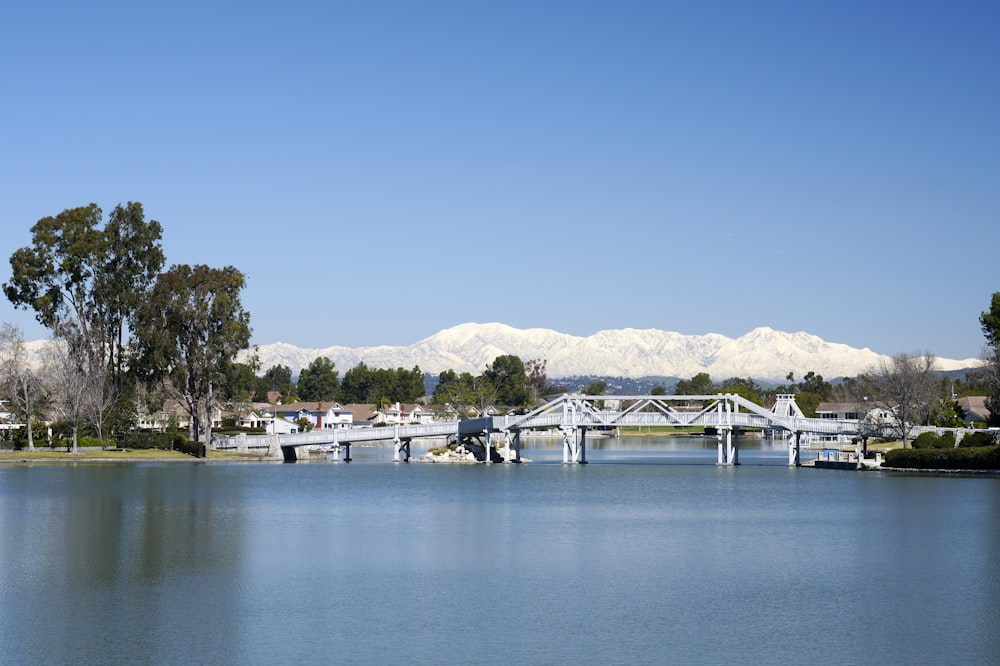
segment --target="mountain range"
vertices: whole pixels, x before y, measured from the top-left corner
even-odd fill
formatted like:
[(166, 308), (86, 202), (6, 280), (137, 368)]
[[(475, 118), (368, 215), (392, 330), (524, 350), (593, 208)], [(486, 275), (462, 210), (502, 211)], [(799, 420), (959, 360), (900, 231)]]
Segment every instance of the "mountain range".
[[(279, 364), (289, 367), (295, 375), (320, 355), (331, 359), (341, 374), (362, 362), (372, 368), (419, 368), (426, 373), (437, 374), (448, 369), (477, 375), (499, 355), (514, 355), (523, 360), (543, 359), (550, 378), (589, 376), (622, 377), (690, 377), (705, 371), (715, 380), (736, 377), (781, 381), (792, 371), (799, 378), (811, 370), (829, 379), (856, 375), (886, 357), (867, 348), (859, 349), (843, 344), (827, 342), (806, 332), (787, 333), (760, 326), (735, 339), (718, 334), (690, 335), (654, 329), (621, 329), (600, 331), (585, 338), (542, 328), (517, 329), (501, 323), (465, 323), (444, 330), (408, 346), (380, 346), (353, 348), (333, 346), (316, 350), (279, 342), (258, 346), (256, 351), (262, 371)], [(978, 359), (955, 360), (938, 358), (938, 370), (957, 370), (979, 365)]]

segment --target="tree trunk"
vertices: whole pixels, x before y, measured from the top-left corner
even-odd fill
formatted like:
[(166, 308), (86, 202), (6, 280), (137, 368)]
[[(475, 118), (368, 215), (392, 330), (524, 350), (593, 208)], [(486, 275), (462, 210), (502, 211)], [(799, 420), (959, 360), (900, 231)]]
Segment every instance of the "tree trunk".
[(205, 440), (206, 452), (211, 443), (212, 417), (212, 404), (213, 398), (212, 387), (212, 383), (209, 381), (206, 399), (206, 419), (205, 434), (206, 432)]

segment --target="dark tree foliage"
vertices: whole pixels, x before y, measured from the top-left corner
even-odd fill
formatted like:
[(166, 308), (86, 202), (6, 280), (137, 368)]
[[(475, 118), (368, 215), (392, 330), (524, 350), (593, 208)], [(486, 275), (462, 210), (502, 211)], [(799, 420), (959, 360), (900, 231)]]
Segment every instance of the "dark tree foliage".
[(191, 420), (192, 433), (197, 440), (201, 424), (205, 426), (206, 438), (210, 436), (210, 420), (202, 421), (202, 413), (211, 413), (213, 385), (221, 384), (225, 374), (238, 352), (248, 347), (251, 332), (249, 324), (250, 316), (242, 307), (240, 294), (246, 282), (243, 274), (232, 266), (216, 269), (203, 265), (176, 265), (159, 276), (150, 296), (138, 312), (136, 368), (150, 381), (163, 381), (174, 389), (183, 400)]
[(689, 380), (683, 380), (678, 381), (675, 391), (675, 395), (712, 395), (716, 393), (716, 389), (710, 377), (707, 373), (698, 373)]
[(248, 401), (266, 398), (266, 391), (261, 392), (262, 384), (260, 379), (255, 374), (252, 367), (243, 363), (231, 363), (225, 370), (218, 387), (217, 396), (221, 399), (228, 401)]
[(301, 370), (297, 387), (298, 399), (305, 401), (332, 401), (337, 399), (340, 391), (340, 384), (337, 371), (333, 362), (327, 357), (318, 357), (311, 362), (309, 366)]
[(87, 343), (92, 365), (105, 365), (114, 395), (122, 393), (125, 380), (124, 354), (128, 344), (128, 330), (135, 327), (136, 311), (146, 298), (165, 260), (161, 246), (162, 227), (156, 220), (146, 221), (141, 203), (136, 202), (115, 206), (105, 227), (101, 230), (102, 210), (95, 204), (66, 210), (53, 217), (42, 218), (32, 228), (32, 245), (16, 250), (10, 259), (12, 277), (2, 288), (14, 307), (35, 311), (38, 322), (56, 332), (60, 325), (73, 324)]
[(986, 338), (988, 346), (984, 354), (985, 359), (984, 373), (986, 378), (987, 394), (986, 406), (990, 413), (988, 425), (992, 427), (1000, 426), (1000, 292), (995, 292), (992, 296), (989, 310), (980, 314), (980, 321), (983, 333)]
[(722, 382), (718, 390), (718, 392), (738, 395), (757, 404), (762, 404), (763, 389), (751, 378), (745, 378), (733, 377)]
[(484, 372), (483, 376), (495, 390), (495, 402), (500, 405), (509, 406), (524, 406), (530, 404), (532, 399), (531, 388), (524, 364), (519, 357), (512, 355), (502, 355), (495, 358), (492, 364), (488, 365)]
[(372, 369), (362, 362), (346, 371), (340, 385), (340, 399), (343, 404), (356, 403), (389, 404), (396, 402), (407, 403), (414, 402), (424, 394), (424, 381), (422, 372), (418, 366), (409, 371), (402, 368), (392, 369)]

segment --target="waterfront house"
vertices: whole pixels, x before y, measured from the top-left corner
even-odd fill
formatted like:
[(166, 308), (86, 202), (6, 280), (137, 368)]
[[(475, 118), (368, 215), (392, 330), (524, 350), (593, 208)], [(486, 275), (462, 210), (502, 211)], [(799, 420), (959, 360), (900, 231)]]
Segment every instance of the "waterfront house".
[(966, 424), (970, 425), (974, 423), (987, 423), (990, 417), (990, 411), (986, 406), (986, 396), (967, 396), (958, 399), (958, 403), (962, 411), (963, 419)]
[(280, 435), (296, 433), (300, 430), (299, 425), (284, 418), (266, 412), (262, 419), (264, 429), (267, 434), (275, 434)]
[[(863, 417), (869, 422), (875, 424), (885, 424), (895, 422), (895, 414), (879, 407), (873, 407), (866, 410), (867, 405), (854, 402), (823, 402), (818, 405), (816, 409), (817, 418), (825, 419), (846, 420), (856, 421)], [(845, 435), (824, 435), (818, 436), (819, 442), (850, 443), (852, 437)]]
[(312, 428), (330, 429), (351, 427), (353, 420), (353, 413), (334, 401), (328, 403), (318, 402), (303, 402), (299, 401), (285, 405), (274, 405), (269, 409), (274, 415), (292, 423), (297, 423), (300, 419), (304, 419), (310, 423)]
[[(173, 399), (167, 399), (159, 410), (152, 411), (140, 409), (138, 416), (138, 429), (165, 431), (172, 428), (186, 429), (190, 427), (190, 417), (186, 408), (180, 401)], [(221, 428), (222, 424), (223, 413), (220, 407), (216, 405), (212, 409), (211, 428)]]

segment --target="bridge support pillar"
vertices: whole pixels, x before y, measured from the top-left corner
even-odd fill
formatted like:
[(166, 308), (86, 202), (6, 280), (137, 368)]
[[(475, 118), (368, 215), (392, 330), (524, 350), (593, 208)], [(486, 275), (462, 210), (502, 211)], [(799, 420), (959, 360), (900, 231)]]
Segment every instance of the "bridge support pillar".
[(344, 457), (343, 461), (348, 464), (352, 459), (350, 453), (350, 449), (351, 445), (350, 442), (346, 442), (339, 445), (344, 448)]
[(393, 462), (410, 462), (410, 439), (401, 439), (397, 437), (394, 440), (394, 453)]
[(801, 432), (789, 432), (788, 435), (789, 457), (789, 466), (793, 466), (797, 467), (801, 465), (800, 444), (801, 436)]
[(509, 431), (503, 431), (502, 434), (504, 442), (504, 462), (508, 464), (521, 462), (520, 453), (520, 429), (513, 432)]
[(568, 464), (586, 464), (585, 445), (585, 435), (586, 429), (583, 427), (583, 437), (580, 436), (579, 428), (571, 426), (561, 427), (563, 434), (563, 463)]
[(717, 437), (718, 446), (717, 465), (739, 465), (738, 455), (739, 451), (739, 429), (735, 428), (726, 427), (718, 430)]

